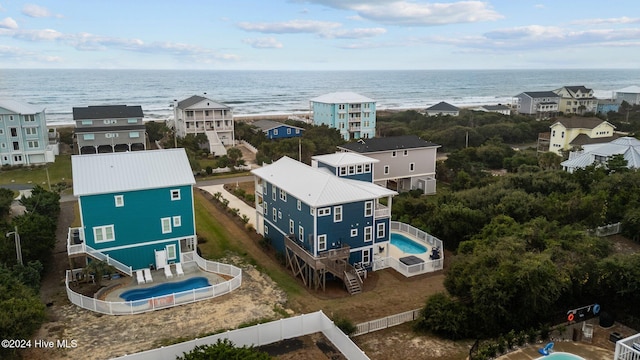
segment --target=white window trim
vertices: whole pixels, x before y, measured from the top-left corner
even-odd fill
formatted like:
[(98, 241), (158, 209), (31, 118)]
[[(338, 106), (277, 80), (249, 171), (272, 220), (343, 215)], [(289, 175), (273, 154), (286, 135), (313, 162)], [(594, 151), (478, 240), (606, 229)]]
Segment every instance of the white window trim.
[(272, 184), (272, 200), (275, 201), (276, 199), (276, 186)]
[(327, 216), (331, 214), (331, 208), (329, 207), (324, 207), (326, 208), (322, 208), (318, 209), (318, 216)]
[(392, 157), (396, 157), (397, 156), (397, 152), (396, 151), (392, 151), (391, 156)]
[(115, 207), (123, 207), (124, 205), (124, 199), (123, 195), (115, 195), (114, 198), (115, 203)]
[(277, 220), (277, 209), (274, 207), (272, 210), (272, 219), (275, 223)]
[(355, 229), (351, 229), (350, 233), (351, 237), (357, 237), (358, 235), (358, 230), (356, 227)]
[(414, 164), (413, 162), (409, 164), (409, 171), (411, 172), (415, 172), (415, 162)]
[(390, 173), (390, 167), (389, 165), (385, 165), (384, 168), (384, 174), (386, 175)]
[(297, 200), (297, 210), (300, 211), (301, 211), (301, 201), (299, 200)]
[[(93, 228), (94, 234), (94, 242), (97, 243), (102, 243), (106, 242), (115, 241), (115, 234), (114, 225), (106, 225), (104, 226), (98, 226)], [(110, 239), (107, 235), (107, 231), (110, 227), (111, 231), (111, 237)], [(98, 240), (98, 236), (97, 235), (99, 231), (102, 236), (102, 240)]]
[(181, 193), (180, 189), (172, 189), (170, 192), (171, 201), (176, 201), (181, 199)]
[(343, 210), (342, 206), (335, 206), (334, 209), (334, 222), (342, 222), (343, 218), (342, 210)]
[(325, 234), (321, 234), (323, 235), (318, 235), (318, 251), (323, 251), (327, 249), (327, 235)]
[(377, 226), (377, 230), (376, 234), (377, 238), (384, 238), (385, 236), (386, 231), (385, 227), (385, 223), (378, 223)]
[(174, 216), (172, 217), (173, 223), (173, 227), (180, 227), (181, 225), (181, 216)]
[(172, 228), (171, 223), (172, 219), (169, 217), (165, 217), (167, 218), (161, 218), (161, 226), (162, 234), (172, 233)]
[(369, 217), (373, 216), (374, 211), (373, 210), (374, 206), (373, 205), (373, 201), (367, 201), (365, 202), (364, 211), (364, 215), (365, 217)]
[(371, 242), (373, 239), (373, 227), (371, 226), (368, 226), (364, 227), (364, 241), (367, 242)]
[(299, 241), (303, 242), (304, 238), (304, 227), (300, 225), (299, 228), (299, 232), (298, 237)]
[(295, 223), (294, 221), (290, 219), (289, 222), (289, 230), (290, 234), (294, 234), (295, 228)]
[(177, 252), (176, 245), (174, 244), (170, 244), (165, 246), (165, 248), (167, 256), (167, 260), (175, 260), (177, 257)]
[(403, 152), (403, 156), (408, 156), (408, 150), (404, 150)]
[(279, 189), (280, 194), (279, 192), (280, 200), (283, 200), (281, 201), (286, 202), (287, 200), (287, 195), (286, 191), (282, 190), (284, 189)]

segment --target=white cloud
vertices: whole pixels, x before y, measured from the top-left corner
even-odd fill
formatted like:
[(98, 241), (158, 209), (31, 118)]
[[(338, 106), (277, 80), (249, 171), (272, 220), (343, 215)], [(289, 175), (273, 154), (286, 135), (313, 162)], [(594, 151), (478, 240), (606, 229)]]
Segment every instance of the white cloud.
[(538, 4), (534, 5), (534, 8), (539, 9), (544, 9), (545, 7), (545, 5), (543, 4)]
[(4, 28), (5, 29), (17, 29), (18, 27), (18, 25), (16, 21), (10, 17), (8, 17), (1, 20), (0, 21), (0, 29)]
[(266, 48), (282, 48), (283, 44), (277, 41), (275, 38), (271, 37), (268, 37), (264, 38), (260, 38), (244, 39), (243, 42), (255, 48), (263, 49)]
[(570, 23), (576, 25), (592, 25), (615, 24), (631, 24), (640, 23), (640, 18), (619, 17), (619, 18), (594, 19), (589, 19), (577, 20)]
[(290, 20), (292, 21), (268, 23), (256, 23), (242, 22), (237, 25), (242, 29), (248, 31), (267, 33), (276, 33), (280, 34), (291, 33), (321, 33), (341, 26), (341, 23), (310, 20)]
[(425, 26), (442, 25), (456, 23), (470, 23), (502, 19), (504, 17), (492, 9), (487, 2), (479, 1), (461, 1), (449, 3), (430, 3), (422, 1), (392, 0), (371, 0), (367, 1), (361, 0), (346, 1), (342, 0), (306, 0), (306, 2), (315, 3), (335, 8), (354, 11), (363, 18), (387, 24), (415, 26)]
[(37, 5), (33, 4), (25, 4), (22, 9), (22, 13), (27, 16), (35, 18), (58, 17), (59, 19), (63, 15), (55, 14), (51, 13), (47, 8)]
[(347, 29), (335, 30), (324, 33), (320, 35), (326, 38), (354, 39), (372, 37), (381, 35), (387, 32), (387, 30), (383, 28), (358, 28), (354, 29)]
[(15, 33), (14, 37), (18, 39), (32, 41), (49, 41), (63, 38), (64, 36), (63, 34), (57, 31), (50, 29), (44, 29), (40, 30), (23, 30)]
[(58, 62), (62, 61), (62, 58), (55, 56), (43, 56), (39, 54), (32, 51), (26, 50), (21, 48), (5, 46), (0, 45), (0, 59), (8, 59), (21, 61), (21, 63), (26, 62), (31, 62), (35, 61), (52, 63), (53, 62)]

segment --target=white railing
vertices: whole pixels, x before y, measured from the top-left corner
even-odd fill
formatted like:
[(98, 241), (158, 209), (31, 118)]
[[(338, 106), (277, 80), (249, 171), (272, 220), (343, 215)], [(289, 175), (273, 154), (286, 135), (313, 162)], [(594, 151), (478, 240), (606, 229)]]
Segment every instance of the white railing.
[[(443, 248), (443, 241), (425, 232), (410, 225), (403, 223), (395, 221), (391, 221), (390, 225), (391, 231), (395, 230), (401, 232), (409, 234), (418, 240), (432, 247), (437, 247), (442, 250)], [(444, 259), (444, 255), (443, 253), (441, 259)]]
[(255, 154), (258, 152), (258, 149), (256, 148), (252, 145), (246, 141), (245, 140), (241, 140), (240, 143), (246, 147), (249, 151)]
[(82, 243), (78, 244), (72, 244), (72, 232), (75, 230), (79, 230), (79, 228), (69, 228), (67, 246), (67, 251), (68, 255), (73, 255), (86, 254), (98, 260), (103, 261), (117, 269), (119, 271), (131, 277), (133, 273), (131, 266), (128, 266), (119, 261), (112, 258), (108, 255), (101, 252), (89, 246), (87, 246), (82, 235), (82, 231), (79, 232)]
[(617, 234), (621, 232), (621, 223), (619, 222), (617, 223), (611, 224), (599, 227), (595, 229), (591, 229), (587, 230), (588, 234), (600, 237), (603, 237), (612, 235)]
[(193, 350), (197, 346), (215, 344), (218, 340), (227, 339), (239, 347), (246, 346), (261, 346), (284, 340), (321, 332), (345, 357), (351, 360), (366, 360), (370, 358), (325, 315), (321, 310), (317, 312), (279, 320), (218, 334), (173, 345), (115, 358), (115, 360), (171, 360)]
[(420, 315), (421, 309), (417, 309), (393, 315), (387, 317), (366, 322), (362, 323), (356, 325), (356, 331), (350, 335), (353, 337), (366, 334), (375, 331), (398, 325), (418, 319)]
[(616, 342), (614, 360), (636, 360), (640, 359), (640, 333), (639, 333)]
[(112, 302), (100, 300), (82, 295), (75, 292), (69, 287), (69, 283), (73, 280), (72, 270), (67, 270), (65, 282), (67, 294), (70, 302), (82, 308), (96, 312), (111, 315), (126, 315), (137, 314), (213, 298), (226, 294), (240, 287), (242, 280), (242, 270), (232, 265), (214, 262), (203, 259), (195, 252), (191, 252), (190, 255), (202, 270), (229, 276), (233, 276), (230, 280), (207, 287), (201, 288), (155, 297), (133, 301)]

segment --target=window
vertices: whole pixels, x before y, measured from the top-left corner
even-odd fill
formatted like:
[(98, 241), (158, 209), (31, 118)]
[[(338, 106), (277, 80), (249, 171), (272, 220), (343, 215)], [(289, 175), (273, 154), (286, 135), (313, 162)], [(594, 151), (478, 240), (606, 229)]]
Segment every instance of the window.
[(352, 165), (348, 167), (348, 171), (349, 175), (351, 175), (355, 174), (355, 166)]
[(94, 239), (95, 243), (99, 243), (104, 242), (113, 241), (115, 240), (114, 233), (114, 225), (109, 225), (105, 226), (93, 227), (94, 235)]
[(115, 195), (114, 197), (115, 203), (115, 207), (123, 207), (124, 205), (124, 200), (123, 195)]
[(384, 173), (385, 175), (389, 174), (389, 165), (385, 165), (384, 168)]
[(365, 173), (369, 173), (371, 170), (371, 164), (364, 164), (364, 171)]
[(275, 202), (276, 198), (276, 186), (274, 185), (272, 185), (272, 200), (274, 200)]
[(285, 202), (287, 201), (287, 193), (281, 189), (280, 190), (280, 199)]
[(6, 143), (1, 143), (0, 147), (1, 145), (1, 148), (6, 148)]
[(291, 128), (287, 128), (287, 134), (291, 134)]
[(105, 125), (116, 124), (117, 122), (117, 120), (113, 119), (104, 119), (103, 122)]
[(363, 165), (357, 165), (356, 172), (357, 174), (361, 174), (363, 171)]
[(167, 245), (166, 248), (167, 260), (175, 260), (176, 258), (176, 245), (174, 244), (169, 244), (171, 245)]
[(369, 264), (371, 260), (371, 255), (370, 257), (371, 249), (363, 249), (362, 252), (362, 263), (365, 264)]
[(25, 134), (28, 135), (37, 135), (37, 128), (25, 128)]
[(140, 136), (139, 132), (129, 132), (129, 137), (132, 138), (139, 138)]
[(381, 238), (385, 237), (385, 223), (378, 223), (377, 226), (377, 238)]
[(410, 164), (409, 168), (410, 172), (413, 172), (415, 169), (415, 163), (410, 163), (409, 166)]
[(396, 157), (396, 151), (392, 151), (392, 152), (391, 156), (394, 157)]
[(318, 209), (318, 216), (326, 216), (331, 214), (331, 208), (329, 207), (325, 207), (327, 208), (322, 208)]
[(35, 120), (35, 116), (33, 115), (25, 115), (25, 122), (34, 122)]
[(325, 234), (318, 236), (318, 251), (323, 251), (327, 249), (327, 235)]
[(139, 121), (138, 120), (134, 118), (131, 118), (126, 121), (130, 124), (135, 124)]
[(295, 132), (297, 134), (301, 133), (300, 132), (300, 129), (296, 129)]
[(408, 156), (408, 150), (404, 150), (403, 152), (403, 156)]
[(561, 138), (564, 138), (565, 133), (564, 130), (561, 134)]
[(304, 228), (301, 226), (299, 226), (299, 231), (298, 238), (300, 242), (301, 240), (301, 243), (304, 239)]
[(355, 229), (351, 229), (350, 233), (351, 237), (356, 237), (358, 234), (358, 230), (357, 228)]
[(266, 215), (268, 214), (268, 207), (266, 203), (265, 202), (263, 209), (263, 214)]
[(334, 209), (334, 222), (341, 222), (342, 220), (342, 206), (335, 206)]
[(289, 234), (294, 234), (295, 225), (294, 221), (290, 219), (289, 222)]
[(281, 211), (278, 211), (278, 219), (282, 219), (282, 215)]
[(0, 135), (4, 135), (4, 129), (0, 129)]
[(340, 176), (343, 176), (347, 174), (347, 168), (345, 167), (340, 167)]
[(173, 226), (176, 227), (180, 227), (181, 225), (181, 216), (173, 216)]
[(93, 134), (84, 134), (83, 136), (83, 140), (93, 140), (95, 139), (95, 135)]
[(372, 236), (372, 226), (367, 226), (365, 227), (364, 228), (364, 240), (365, 242), (369, 242), (372, 241), (373, 237)]
[(10, 115), (9, 118), (10, 121), (13, 121), (14, 119), (13, 115)]
[(277, 209), (274, 207), (272, 210), (272, 218), (275, 223), (277, 220)]
[(82, 120), (81, 124), (84, 125), (92, 125), (93, 123), (93, 121), (91, 120)]
[(373, 214), (373, 201), (366, 201), (365, 203), (365, 207), (364, 216), (367, 217), (371, 217)]
[(162, 234), (170, 233), (172, 229), (171, 221), (172, 219), (168, 217), (169, 218), (161, 218)]
[(297, 210), (300, 211), (301, 209), (301, 201), (299, 200), (297, 200)]
[(273, 135), (278, 135), (278, 129), (274, 129), (273, 131)]
[(552, 136), (555, 137), (555, 130), (552, 131)]
[(22, 155), (14, 155), (14, 162), (22, 162)]
[(265, 235), (268, 235), (269, 232), (268, 231), (269, 227), (265, 225), (264, 230)]
[(345, 104), (339, 104), (338, 108), (340, 109), (338, 110), (345, 110)]
[(16, 137), (18, 136), (17, 133), (17, 128), (10, 128), (10, 132), (12, 137)]
[(105, 138), (115, 138), (119, 137), (119, 134), (117, 133), (105, 133)]
[(13, 142), (13, 149), (16, 150), (20, 150), (20, 147), (18, 142)]
[(38, 148), (39, 146), (39, 142), (34, 140), (35, 141), (27, 141), (27, 147), (30, 148)]
[(180, 200), (181, 198), (180, 189), (174, 189), (170, 191), (171, 195), (171, 200), (173, 201)]

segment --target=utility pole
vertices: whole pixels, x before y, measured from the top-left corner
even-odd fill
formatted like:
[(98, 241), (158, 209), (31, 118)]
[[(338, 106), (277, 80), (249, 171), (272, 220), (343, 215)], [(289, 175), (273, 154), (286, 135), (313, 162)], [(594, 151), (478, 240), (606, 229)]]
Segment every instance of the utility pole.
[(6, 233), (6, 237), (8, 238), (9, 236), (13, 234), (14, 236), (15, 241), (16, 251), (17, 260), (20, 265), (23, 265), (22, 253), (21, 248), (21, 244), (17, 226), (16, 225), (14, 229), (15, 230), (14, 232), (10, 232)]

